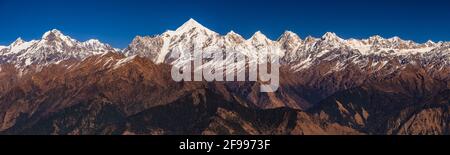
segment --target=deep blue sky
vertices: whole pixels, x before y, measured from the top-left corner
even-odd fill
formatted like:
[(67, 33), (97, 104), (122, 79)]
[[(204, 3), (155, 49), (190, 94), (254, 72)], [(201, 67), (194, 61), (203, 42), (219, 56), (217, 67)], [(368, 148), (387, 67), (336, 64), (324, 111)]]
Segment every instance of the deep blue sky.
[(175, 29), (192, 17), (205, 26), (223, 35), (232, 30), (246, 37), (250, 37), (254, 32), (260, 30), (272, 39), (276, 39), (286, 30), (294, 31), (303, 38), (308, 35), (319, 37), (328, 31), (336, 32), (340, 36), (344, 38), (366, 38), (373, 35), (378, 34), (384, 37), (400, 36), (401, 38), (424, 42), (429, 39), (437, 41), (450, 41), (450, 2), (445, 0), (396, 0), (379, 0), (375, 1), (363, 0), (317, 0), (313, 1), (289, 0), (156, 0), (151, 1), (135, 0), (45, 0), (0, 0), (0, 45), (8, 45), (18, 37), (22, 37), (26, 40), (39, 39), (45, 31), (55, 28), (80, 41), (95, 38), (119, 48), (125, 48), (136, 35), (151, 35), (163, 33), (166, 29)]

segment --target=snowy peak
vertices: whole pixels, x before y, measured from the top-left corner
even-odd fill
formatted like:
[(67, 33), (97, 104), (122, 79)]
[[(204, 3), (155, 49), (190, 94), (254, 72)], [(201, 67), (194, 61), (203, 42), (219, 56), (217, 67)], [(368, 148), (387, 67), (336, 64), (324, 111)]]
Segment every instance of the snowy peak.
[(326, 33), (322, 36), (322, 40), (331, 41), (343, 41), (343, 39), (336, 35), (336, 34), (332, 32), (328, 32)]
[(107, 44), (105, 44), (96, 39), (91, 39), (86, 41), (80, 44), (82, 45), (82, 46), (87, 49), (93, 51), (91, 50), (96, 50), (101, 52), (102, 51), (115, 51), (115, 49), (114, 49)]
[(373, 36), (369, 37), (368, 42), (370, 44), (378, 43), (379, 42), (386, 39), (384, 39), (384, 38), (378, 35)]
[(26, 42), (24, 40), (23, 41), (20, 37), (16, 39), (10, 46), (11, 47), (15, 47), (20, 45)]
[(321, 46), (325, 48), (338, 48), (343, 47), (344, 43), (345, 45), (345, 40), (336, 35), (335, 33), (331, 32), (326, 32), (321, 38), (319, 43), (320, 45)]
[(56, 29), (51, 29), (53, 30), (48, 31), (43, 34), (42, 39), (51, 39), (57, 37), (66, 37), (61, 33), (62, 32)]
[(304, 43), (310, 44), (316, 42), (318, 39), (311, 36), (308, 36), (304, 39)]
[(205, 27), (193, 19), (192, 18), (190, 19), (177, 29), (175, 31), (176, 34), (182, 34), (190, 31), (194, 29), (197, 30), (204, 31), (210, 33), (214, 33), (214, 32)]
[(90, 39), (86, 41), (85, 42), (85, 43), (92, 44), (101, 44), (101, 42), (97, 39)]
[(297, 34), (291, 31), (285, 31), (280, 38), (286, 37), (289, 38), (300, 38)]
[(257, 31), (257, 32), (253, 34), (253, 36), (249, 39), (252, 43), (257, 44), (267, 44), (271, 42), (271, 40), (266, 37), (261, 31)]
[(83, 41), (83, 45), (92, 46), (103, 46), (105, 45), (98, 40), (96, 39), (90, 39), (88, 40), (84, 42)]
[(379, 35), (376, 35), (369, 37), (369, 40), (384, 40), (384, 38)]
[(240, 43), (244, 41), (245, 39), (240, 35), (234, 32), (235, 31), (231, 31), (229, 32), (225, 35), (225, 39), (228, 41), (235, 43)]
[(233, 30), (229, 32), (225, 35), (228, 36), (235, 36), (240, 34), (235, 33)]
[(53, 43), (65, 45), (70, 47), (75, 46), (76, 43), (77, 45), (77, 41), (65, 35), (60, 31), (56, 29), (55, 29), (45, 32), (43, 36), (42, 37), (41, 44), (53, 44)]
[(402, 42), (403, 41), (400, 37), (396, 36), (393, 37), (388, 39), (388, 41), (395, 42)]
[(142, 42), (144, 41), (142, 40), (146, 40), (145, 39), (150, 37), (144, 36), (146, 37), (138, 36), (137, 36), (132, 40), (131, 44)]
[(285, 31), (279, 38), (278, 41), (281, 42), (285, 42), (287, 41), (292, 42), (296, 42), (301, 41), (300, 37), (296, 34), (293, 32), (289, 31)]
[(430, 40), (429, 40), (424, 44), (428, 47), (431, 47), (436, 46), (436, 43)]

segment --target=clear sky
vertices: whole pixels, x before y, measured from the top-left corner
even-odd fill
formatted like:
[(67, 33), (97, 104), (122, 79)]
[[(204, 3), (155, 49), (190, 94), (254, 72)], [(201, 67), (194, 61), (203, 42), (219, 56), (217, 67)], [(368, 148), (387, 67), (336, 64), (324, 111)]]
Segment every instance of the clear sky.
[(286, 29), (297, 33), (303, 38), (309, 35), (319, 37), (329, 31), (334, 32), (344, 38), (365, 38), (377, 34), (387, 38), (395, 36), (419, 42), (424, 42), (430, 39), (436, 41), (450, 41), (450, 1), (446, 0), (371, 0), (313, 0), (304, 1), (300, 0), (146, 0), (10, 0), (0, 0), (0, 45), (8, 45), (18, 37), (28, 40), (40, 38), (45, 31), (55, 28), (76, 39), (82, 41), (92, 38), (96, 38), (117, 48), (125, 48), (136, 35), (153, 35), (162, 33), (169, 29), (175, 29), (192, 17), (205, 26), (223, 35), (232, 30), (246, 37), (250, 37), (254, 32), (260, 30), (271, 39), (277, 39)]

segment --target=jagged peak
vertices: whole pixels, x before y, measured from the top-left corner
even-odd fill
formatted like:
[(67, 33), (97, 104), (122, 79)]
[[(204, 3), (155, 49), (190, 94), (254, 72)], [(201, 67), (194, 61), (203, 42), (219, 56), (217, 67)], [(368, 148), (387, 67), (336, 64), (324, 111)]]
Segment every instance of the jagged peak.
[(417, 45), (419, 44), (411, 40), (405, 40), (397, 36), (395, 36), (393, 37), (388, 39), (388, 41), (395, 43), (404, 43), (412, 45)]
[(52, 35), (57, 36), (65, 36), (61, 33), (62, 32), (56, 29), (51, 29), (53, 30), (48, 31), (43, 34), (42, 39), (45, 39)]
[(152, 38), (154, 37), (146, 36), (141, 36), (140, 35), (136, 36), (132, 41), (131, 44), (142, 43), (143, 43), (147, 41)]
[(384, 38), (378, 35), (374, 35), (374, 36), (369, 37), (369, 40), (384, 40)]
[(390, 38), (387, 40), (392, 41), (403, 41), (400, 37), (396, 36)]
[(260, 31), (258, 31), (254, 33), (251, 38), (253, 41), (253, 39), (260, 40), (269, 39)]
[(237, 33), (233, 32), (235, 31), (231, 31), (227, 33), (224, 37), (225, 39), (233, 42), (241, 42), (245, 40), (242, 36)]
[(239, 34), (235, 33), (232, 29), (231, 31), (226, 34), (229, 35), (237, 35)]
[(26, 42), (20, 37), (19, 37), (14, 41), (17, 42)]
[(142, 36), (138, 35), (132, 40), (135, 41), (141, 40), (145, 38), (145, 36)]
[(12, 47), (25, 43), (25, 41), (20, 37), (16, 39), (10, 46)]
[(291, 31), (287, 30), (283, 33), (283, 35), (290, 36), (294, 35), (297, 36), (297, 34)]
[(295, 33), (291, 31), (286, 31), (279, 37), (278, 41), (285, 40), (294, 40), (301, 41), (301, 38)]
[(304, 42), (308, 43), (313, 42), (317, 40), (318, 40), (318, 39), (311, 36), (307, 36), (304, 41)]
[(326, 32), (322, 37), (323, 40), (344, 40), (335, 34), (337, 33), (331, 32)]
[(428, 40), (425, 44), (433, 45), (436, 44), (434, 41), (430, 40)]
[(74, 39), (70, 38), (70, 37), (65, 35), (60, 31), (56, 29), (52, 29), (52, 30), (45, 32), (43, 36), (42, 37), (41, 43), (53, 42), (57, 41), (58, 42), (63, 42), (67, 45), (69, 46), (73, 46), (77, 44), (79, 42)]
[(429, 43), (434, 44), (435, 42), (431, 40), (429, 40), (425, 43)]
[(246, 41), (248, 41), (252, 42), (254, 44), (267, 44), (273, 41), (271, 40), (265, 35), (260, 31), (258, 31), (256, 32), (252, 35), (253, 36)]
[(438, 45), (440, 43), (437, 43), (431, 40), (429, 40), (423, 44), (426, 46), (431, 47)]
[(181, 26), (174, 31), (168, 31), (170, 34), (170, 32), (179, 33), (184, 33), (189, 31), (193, 29), (204, 30), (207, 32), (214, 33), (214, 32), (205, 27), (199, 23), (195, 20), (191, 18)]
[(243, 38), (240, 34), (236, 33), (232, 30), (233, 31), (228, 32), (225, 36), (226, 37), (236, 37)]

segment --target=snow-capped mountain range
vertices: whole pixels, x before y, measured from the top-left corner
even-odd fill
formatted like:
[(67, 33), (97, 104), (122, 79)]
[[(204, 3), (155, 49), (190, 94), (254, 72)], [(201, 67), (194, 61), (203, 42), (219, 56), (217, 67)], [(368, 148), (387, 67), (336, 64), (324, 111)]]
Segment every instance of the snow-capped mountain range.
[[(175, 31), (168, 31), (160, 35), (153, 37), (136, 37), (129, 46), (122, 52), (128, 56), (137, 55), (150, 58), (156, 63), (168, 63), (182, 65), (192, 58), (183, 57), (185, 52), (192, 52), (196, 48), (206, 52), (210, 51), (219, 52), (239, 52), (251, 58), (257, 57), (257, 52), (272, 50), (274, 54), (280, 54), (282, 64), (292, 65), (292, 69), (296, 71), (300, 71), (323, 61), (335, 61), (335, 69), (341, 69), (351, 63), (355, 64), (361, 68), (369, 66), (376, 67), (380, 69), (393, 61), (397, 61), (400, 65), (409, 64), (433, 65), (433, 67), (441, 68), (450, 64), (450, 43), (446, 42), (440, 42), (436, 43), (431, 41), (421, 44), (411, 41), (403, 40), (398, 37), (386, 39), (379, 36), (374, 36), (363, 40), (351, 39), (346, 40), (341, 38), (334, 33), (329, 32), (325, 34), (320, 38), (314, 38), (309, 36), (302, 40), (297, 34), (287, 31), (276, 40), (271, 40), (265, 36), (262, 32), (258, 31), (251, 38), (246, 39), (232, 31), (223, 36), (203, 26), (194, 20), (190, 19)], [(217, 64), (223, 64), (219, 62), (214, 62)], [(173, 55), (178, 56), (182, 57), (173, 57)]]
[[(367, 39), (343, 39), (331, 32), (319, 38), (310, 37), (302, 38), (293, 32), (287, 31), (276, 40), (269, 39), (260, 31), (247, 39), (232, 31), (222, 36), (191, 19), (177, 29), (155, 36), (138, 36), (122, 51), (96, 40), (78, 41), (55, 30), (47, 31), (40, 40), (25, 41), (19, 38), (9, 46), (0, 46), (0, 134), (283, 134), (332, 134), (449, 134), (450, 84), (450, 42), (430, 42), (421, 44), (404, 40), (397, 37), (386, 39), (376, 35)], [(173, 65), (183, 66), (193, 58), (194, 51), (226, 53), (226, 60), (205, 59), (201, 67), (223, 65), (234, 59), (229, 55), (240, 54), (247, 56), (245, 63), (258, 59), (260, 53), (267, 52), (280, 56), (279, 87), (276, 92), (261, 93), (260, 86), (265, 81), (225, 82), (191, 81), (176, 82), (171, 75)]]
[[(379, 36), (374, 36), (367, 39), (342, 39), (334, 33), (328, 32), (320, 38), (308, 37), (302, 39), (295, 33), (287, 31), (276, 40), (271, 40), (258, 30), (251, 38), (247, 39), (232, 31), (223, 36), (203, 26), (191, 18), (175, 31), (167, 31), (163, 34), (152, 37), (146, 36), (137, 36), (125, 50), (118, 50), (97, 40), (93, 39), (84, 42), (80, 42), (67, 36), (56, 30), (52, 30), (45, 33), (40, 40), (25, 41), (19, 38), (9, 46), (0, 46), (0, 63), (14, 64), (18, 69), (33, 65), (43, 65), (57, 63), (64, 60), (79, 60), (93, 55), (114, 52), (122, 53), (129, 57), (136, 55), (148, 58), (157, 63), (167, 63), (175, 65), (182, 65), (192, 59), (187, 53), (191, 53), (195, 50), (200, 50), (204, 52), (238, 52), (250, 58), (256, 58), (258, 52), (269, 51), (280, 56), (282, 64), (290, 64), (293, 70), (300, 71), (322, 61), (335, 61), (336, 69), (344, 67), (351, 63), (355, 64), (361, 67), (375, 66), (379, 69), (393, 61), (397, 61), (401, 64), (411, 64), (432, 65), (439, 68), (450, 65), (450, 42), (440, 42), (436, 43), (431, 41), (421, 44), (410, 41), (403, 40), (397, 37), (386, 39)], [(224, 62), (210, 62), (218, 65)], [(229, 61), (228, 57), (225, 61)]]
[(102, 43), (99, 40), (93, 39), (84, 42), (80, 42), (67, 36), (63, 34), (59, 31), (54, 29), (45, 33), (40, 40), (23, 41), (20, 37), (10, 45), (2, 48), (0, 48), (0, 63), (4, 64), (7, 63), (17, 65), (15, 66), (19, 68), (26, 67), (33, 65), (43, 65), (57, 63), (64, 60), (80, 60), (89, 56), (100, 54), (107, 52), (118, 52), (110, 46), (106, 44)]

